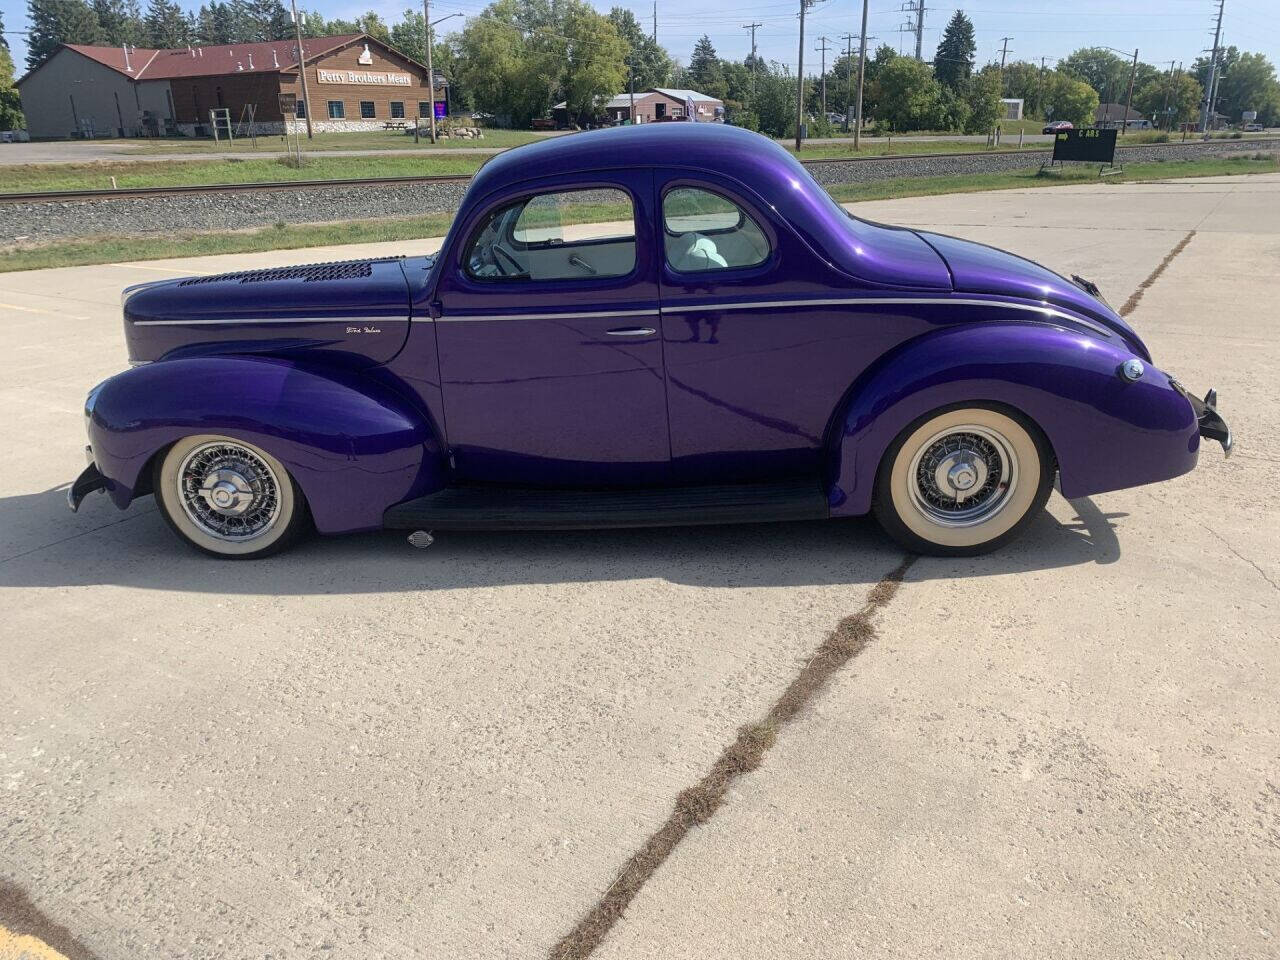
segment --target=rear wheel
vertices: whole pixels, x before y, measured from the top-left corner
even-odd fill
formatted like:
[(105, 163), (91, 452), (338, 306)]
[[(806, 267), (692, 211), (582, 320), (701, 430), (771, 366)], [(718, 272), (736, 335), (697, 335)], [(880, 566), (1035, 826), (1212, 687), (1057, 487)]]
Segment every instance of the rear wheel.
[(311, 527), (305, 500), (287, 470), (276, 458), (251, 443), (215, 435), (195, 435), (178, 440), (157, 463), (153, 486), (160, 509), (172, 529), (183, 539), (205, 554), (228, 559), (253, 559), (286, 549)]
[(884, 456), (878, 472), (873, 511), (886, 531), (911, 551), (946, 556), (977, 555), (994, 549), (1014, 538), (1046, 502), (1053, 482), (1054, 462), (1047, 442), (1034, 424), (1012, 411), (984, 406), (964, 406), (934, 412), (916, 421), (899, 434)]

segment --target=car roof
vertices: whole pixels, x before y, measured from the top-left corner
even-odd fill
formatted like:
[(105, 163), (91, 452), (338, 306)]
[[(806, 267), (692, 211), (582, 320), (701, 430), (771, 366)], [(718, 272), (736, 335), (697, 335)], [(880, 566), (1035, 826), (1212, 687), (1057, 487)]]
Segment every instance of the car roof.
[(580, 171), (655, 166), (659, 167), (713, 170), (753, 185), (761, 176), (777, 178), (794, 172), (799, 166), (794, 157), (773, 140), (744, 129), (718, 123), (657, 122), (556, 136), (505, 151), (486, 162), (472, 183), (477, 193), (486, 193), (496, 185)]

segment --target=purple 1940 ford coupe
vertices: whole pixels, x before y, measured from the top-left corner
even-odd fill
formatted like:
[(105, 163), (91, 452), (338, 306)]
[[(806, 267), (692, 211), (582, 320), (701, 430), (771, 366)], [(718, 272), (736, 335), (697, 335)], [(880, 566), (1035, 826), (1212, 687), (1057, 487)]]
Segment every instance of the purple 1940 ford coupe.
[(131, 368), (94, 388), (86, 401), (91, 464), (69, 490), (73, 510), (90, 490), (105, 489), (119, 508), (150, 492), (179, 536), (216, 557), (256, 557), (281, 549), (307, 531), (624, 527), (843, 517), (874, 512), (887, 531), (913, 551), (974, 554), (1008, 541), (1043, 507), (1056, 474), (1064, 496), (1074, 497), (1172, 478), (1194, 467), (1201, 437), (1232, 443), (1210, 393), (1202, 401), (1152, 364), (1145, 344), (1084, 279), (1069, 281), (1029, 261), (974, 242), (862, 221), (841, 209), (790, 154), (758, 135), (718, 125), (654, 125), (572, 135), (503, 153), (478, 172), (438, 256), (330, 263), (157, 282), (129, 288), (122, 299)]

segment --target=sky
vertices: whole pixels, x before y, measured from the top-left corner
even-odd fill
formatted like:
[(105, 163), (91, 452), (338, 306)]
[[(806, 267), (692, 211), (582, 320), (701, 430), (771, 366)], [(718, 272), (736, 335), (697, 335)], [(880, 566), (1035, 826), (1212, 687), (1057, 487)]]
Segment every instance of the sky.
[[(1001, 38), (1008, 36), (1009, 60), (1049, 58), (1048, 64), (1082, 46), (1107, 46), (1130, 52), (1136, 47), (1142, 60), (1166, 68), (1171, 59), (1189, 64), (1211, 45), (1215, 0), (1131, 0), (1126, 5), (1107, 0), (972, 0), (973, 6), (960, 6), (975, 24), (978, 64), (1000, 59)], [(722, 58), (740, 60), (750, 52), (750, 32), (742, 26), (757, 21), (756, 40), (760, 56), (796, 68), (798, 56), (798, 0), (658, 0), (658, 39), (674, 57), (686, 64), (696, 40), (706, 32)], [(1262, 53), (1280, 66), (1280, 22), (1276, 0), (1226, 0), (1222, 44)], [(822, 62), (821, 37), (827, 36), (829, 64), (846, 45), (842, 37), (860, 30), (861, 4), (853, 0), (818, 0), (806, 15), (805, 73), (818, 74)], [(911, 15), (902, 10), (900, 0), (870, 0), (868, 27), (869, 49), (885, 42), (905, 53), (914, 53), (914, 35), (900, 30)], [(401, 15), (410, 0), (306, 0), (301, 4), (331, 17), (353, 18), (372, 8), (390, 23)], [(926, 60), (932, 56), (946, 23), (959, 4), (931, 7), (926, 4), (923, 50)], [(486, 0), (433, 0), (432, 20), (449, 13), (478, 14)], [(6, 32), (26, 29), (26, 0), (0, 0)], [(617, 4), (632, 9), (647, 30), (652, 25), (652, 0), (620, 0)], [(7, 34), (19, 73), (24, 72), (25, 48), (23, 36)], [(591, 0), (603, 13), (616, 4), (610, 0)]]

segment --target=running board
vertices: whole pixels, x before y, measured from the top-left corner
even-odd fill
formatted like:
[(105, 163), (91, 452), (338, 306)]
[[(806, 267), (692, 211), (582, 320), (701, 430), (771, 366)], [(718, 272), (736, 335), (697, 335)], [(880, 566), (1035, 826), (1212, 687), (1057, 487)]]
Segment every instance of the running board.
[(766, 484), (602, 490), (519, 488), (495, 486), (456, 486), (390, 507), (384, 514), (384, 526), (393, 529), (435, 530), (446, 529), (496, 530), (505, 529), (541, 529), (556, 530), (725, 524), (822, 519), (830, 517), (827, 496), (816, 481), (806, 480)]

